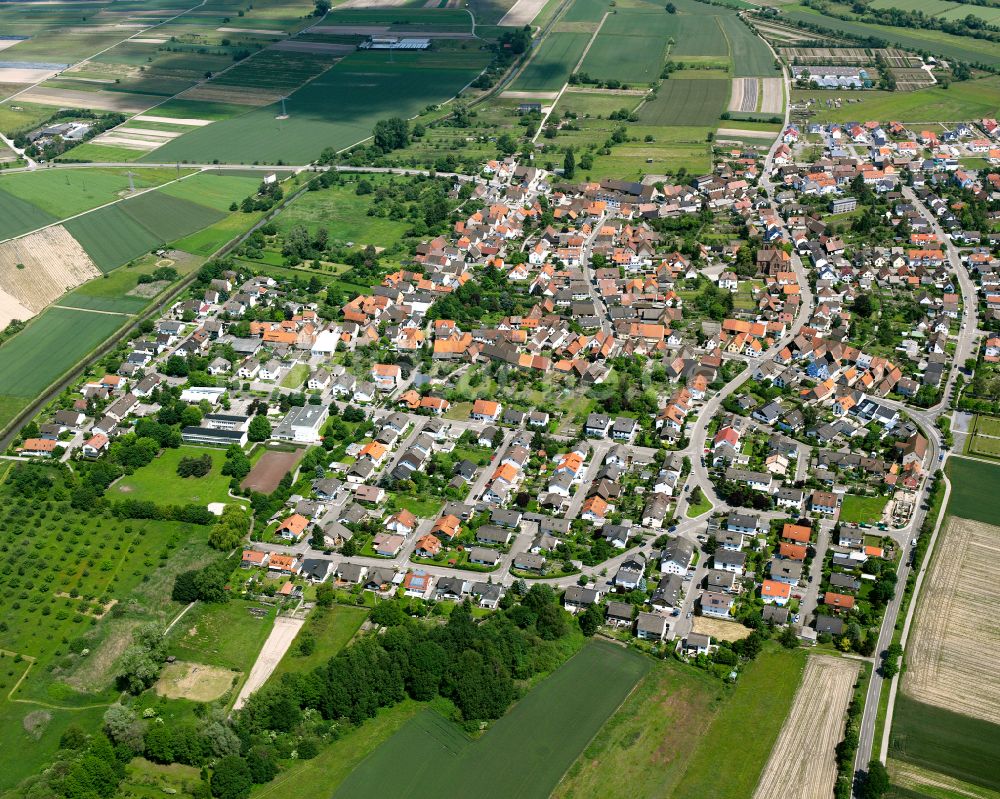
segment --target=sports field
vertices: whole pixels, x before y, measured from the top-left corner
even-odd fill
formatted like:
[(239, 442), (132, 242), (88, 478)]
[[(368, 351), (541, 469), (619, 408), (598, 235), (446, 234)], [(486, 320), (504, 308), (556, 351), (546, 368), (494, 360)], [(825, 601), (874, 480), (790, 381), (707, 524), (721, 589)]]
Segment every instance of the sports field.
[(333, 797), (382, 796), (417, 799), (432, 796), (475, 796), (484, 799), (515, 797), (522, 799), (545, 799), (582, 749), (653, 664), (652, 660), (610, 644), (592, 641), (544, 681), (536, 686), (478, 740), (472, 741), (455, 725), (429, 709), (423, 712), (382, 745), (343, 782)]
[(512, 91), (558, 91), (565, 84), (584, 51), (592, 35), (585, 33), (560, 33), (551, 33), (542, 43), (528, 64), (511, 86)]
[(290, 95), (286, 109), (289, 118), (279, 120), (280, 106), (272, 104), (195, 129), (144, 156), (143, 161), (220, 161), (226, 163), (278, 162), (306, 163), (318, 157), (325, 147), (344, 149), (369, 137), (376, 121), (390, 116), (413, 117), (429, 105), (448, 100), (473, 79), (487, 63), (487, 56), (482, 50), (394, 52), (391, 61), (385, 51), (361, 51), (351, 54), (310, 83)]
[(712, 126), (717, 125), (728, 100), (730, 89), (730, 81), (722, 79), (694, 80), (679, 78), (672, 78), (661, 83), (655, 99), (648, 101), (640, 108), (638, 116), (641, 124), (661, 126)]

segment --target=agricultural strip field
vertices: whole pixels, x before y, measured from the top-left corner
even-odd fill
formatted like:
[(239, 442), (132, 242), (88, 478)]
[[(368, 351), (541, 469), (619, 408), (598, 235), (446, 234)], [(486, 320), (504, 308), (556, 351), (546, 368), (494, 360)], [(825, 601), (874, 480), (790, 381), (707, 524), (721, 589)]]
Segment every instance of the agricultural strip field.
[(160, 190), (161, 193), (209, 207), (221, 212), (228, 212), (230, 205), (256, 193), (263, 176), (236, 175), (224, 173), (204, 172), (178, 182), (173, 183)]
[(955, 36), (944, 32), (910, 28), (906, 29), (857, 21), (844, 21), (801, 6), (782, 6), (781, 19), (818, 25), (829, 31), (867, 38), (874, 37), (887, 41), (892, 45), (919, 52), (928, 51), (936, 55), (974, 63), (979, 62), (992, 65), (1000, 64), (1000, 53), (994, 44), (968, 37)]
[(558, 91), (565, 84), (584, 51), (592, 35), (585, 33), (551, 33), (538, 48), (529, 62), (511, 86), (513, 91)]
[(80, 245), (62, 225), (56, 225), (16, 239), (0, 243), (0, 327), (5, 327), (13, 319), (25, 320), (38, 313), (66, 291), (100, 275), (100, 271)]
[[(902, 691), (897, 694), (894, 708), (889, 752), (890, 758), (913, 764), (970, 783), (1000, 792), (1000, 774), (995, 767), (996, 752), (1000, 750), (1000, 725), (969, 717), (917, 701)], [(980, 687), (969, 685), (966, 690), (975, 691)]]
[(561, 18), (561, 21), (568, 22), (598, 22), (607, 11), (611, 10), (609, 0), (574, 0), (571, 6)]
[(729, 81), (724, 79), (692, 80), (680, 78), (672, 78), (663, 82), (659, 88), (656, 98), (643, 104), (638, 113), (641, 124), (660, 126), (716, 126), (725, 107), (730, 90)]
[(1000, 605), (1000, 583), (997, 579), (995, 557), (1000, 551), (1000, 527), (951, 516), (948, 520), (921, 596), (914, 621), (915, 632), (906, 650), (907, 670), (902, 682), (903, 691), (923, 702), (1000, 725), (1000, 683), (995, 678), (995, 664), (1000, 657), (1000, 617), (982, 610)]
[(0, 179), (0, 241), (57, 222), (58, 218), (44, 211), (35, 205), (11, 194), (4, 190), (4, 181)]
[(244, 103), (251, 105), (265, 105), (273, 103), (292, 92), (330, 67), (337, 60), (328, 54), (314, 54), (271, 49), (264, 51), (242, 62), (209, 81), (182, 94), (180, 99), (192, 99)]
[(682, 776), (692, 753), (711, 722), (723, 688), (714, 676), (669, 659), (657, 663), (622, 706), (604, 725), (577, 760), (566, 773), (552, 794), (553, 799), (590, 799), (595, 796), (610, 799), (667, 799)]
[(485, 799), (516, 796), (520, 799), (545, 799), (585, 745), (651, 667), (654, 661), (613, 645), (593, 641), (528, 693), (479, 740), (472, 741), (455, 725), (429, 709), (410, 721), (348, 776), (334, 795), (338, 799), (360, 796), (391, 795), (400, 799), (433, 796), (477, 796)]
[(104, 272), (113, 269), (149, 251), (190, 234), (225, 217), (226, 213), (174, 196), (156, 190), (68, 221), (66, 227)]
[(806, 658), (805, 650), (780, 651), (772, 650), (764, 652), (744, 670), (730, 697), (723, 702), (689, 760), (684, 775), (670, 799), (703, 799), (708, 796), (718, 799), (745, 799), (752, 795), (790, 708), (801, 680)]
[[(859, 118), (870, 119), (896, 119), (911, 123), (952, 122), (1000, 114), (1000, 75), (954, 83), (947, 89), (932, 87), (911, 92), (822, 92), (792, 89), (792, 102), (800, 102), (813, 98), (822, 101), (839, 98), (843, 101), (840, 108), (828, 107), (822, 102), (816, 106), (815, 120), (823, 122), (844, 122)], [(860, 101), (849, 104), (845, 101), (849, 98)]]
[(734, 74), (738, 77), (774, 77), (779, 74), (775, 66), (775, 59), (762, 39), (758, 36), (734, 13), (720, 15), (719, 22), (728, 43), (734, 67)]
[(966, 519), (978, 521), (988, 524), (995, 524), (998, 520), (996, 502), (983, 502), (984, 497), (994, 498), (1000, 496), (1000, 466), (958, 457), (951, 457), (947, 463), (947, 471), (952, 487), (947, 513)]
[(860, 666), (858, 662), (830, 656), (810, 656), (792, 707), (753, 795), (755, 799), (784, 799), (788, 794), (789, 786), (794, 786), (797, 799), (828, 799), (836, 779), (835, 748), (843, 736), (845, 715)]
[(197, 129), (168, 143), (142, 158), (157, 161), (211, 161), (215, 159), (228, 163), (272, 162), (303, 163), (315, 159), (326, 146), (341, 150), (369, 137), (376, 121), (388, 115), (414, 116), (430, 104), (438, 103), (453, 96), (476, 76), (486, 64), (486, 55), (480, 51), (396, 52), (391, 63), (383, 51), (362, 51), (351, 55), (290, 96), (287, 107), (289, 118), (281, 120), (275, 118), (280, 111), (279, 105), (268, 106)]

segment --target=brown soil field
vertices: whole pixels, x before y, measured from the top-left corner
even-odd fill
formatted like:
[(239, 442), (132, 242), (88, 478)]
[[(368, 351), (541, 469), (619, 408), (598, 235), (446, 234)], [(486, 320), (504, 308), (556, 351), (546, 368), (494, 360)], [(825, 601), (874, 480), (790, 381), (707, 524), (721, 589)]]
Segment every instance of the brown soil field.
[(835, 747), (843, 737), (846, 709), (849, 703), (860, 664), (856, 661), (828, 656), (811, 656), (808, 660), (800, 687), (754, 793), (754, 799), (830, 799), (836, 778)]
[(239, 672), (219, 667), (180, 661), (166, 664), (154, 688), (158, 695), (174, 699), (185, 699), (206, 702), (217, 699), (233, 686), (235, 679), (239, 677)]
[(253, 87), (243, 87), (232, 85), (214, 85), (209, 83), (194, 87), (183, 92), (178, 95), (178, 99), (214, 102), (225, 102), (243, 105), (258, 106), (270, 105), (281, 99), (283, 93), (277, 90), (270, 90)]
[(759, 87), (759, 82), (757, 78), (733, 78), (731, 96), (728, 107), (728, 111), (745, 112), (752, 112), (756, 110)]
[(63, 226), (57, 225), (0, 244), (0, 329), (11, 320), (5, 316), (5, 306), (10, 306), (11, 301), (30, 311), (28, 317), (35, 315), (68, 290), (102, 274), (84, 250)]
[(761, 113), (781, 114), (784, 111), (783, 102), (783, 80), (780, 78), (761, 78), (762, 92), (762, 96)]
[(749, 636), (751, 630), (737, 622), (733, 622), (701, 616), (696, 616), (694, 620), (693, 629), (695, 633), (709, 635), (714, 639), (729, 641), (740, 640)]
[(923, 587), (914, 619), (914, 629), (905, 654), (906, 671), (901, 686), (907, 694), (922, 702), (994, 723), (1000, 723), (1000, 682), (996, 678), (996, 664), (1000, 658), (1000, 616), (988, 610), (1000, 607), (1000, 582), (995, 564), (1000, 553), (1000, 527), (974, 521), (950, 517)]
[(142, 111), (162, 102), (164, 98), (147, 95), (99, 91), (91, 92), (39, 87), (34, 88), (17, 98), (24, 102), (32, 102), (48, 105), (85, 109), (91, 109), (134, 113)]
[(241, 487), (267, 494), (271, 493), (277, 487), (283, 476), (301, 460), (305, 453), (304, 448), (289, 452), (279, 451), (267, 451), (253, 467), (251, 471), (243, 481)]

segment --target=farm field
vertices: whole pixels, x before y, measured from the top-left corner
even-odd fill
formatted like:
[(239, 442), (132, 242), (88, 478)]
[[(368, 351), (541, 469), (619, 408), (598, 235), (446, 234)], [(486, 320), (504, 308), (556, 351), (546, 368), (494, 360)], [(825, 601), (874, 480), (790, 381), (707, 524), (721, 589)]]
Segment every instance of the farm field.
[(702, 799), (708, 795), (718, 799), (745, 799), (753, 793), (796, 694), (807, 657), (804, 650), (779, 651), (772, 649), (764, 652), (743, 672), (730, 697), (722, 704), (689, 760), (683, 777), (672, 794), (670, 799)]
[(558, 91), (565, 84), (584, 51), (592, 35), (585, 33), (562, 33), (556, 32), (549, 35), (542, 43), (526, 66), (510, 87), (514, 91)]
[(995, 753), (1000, 747), (1000, 725), (973, 718), (920, 702), (901, 691), (897, 694), (893, 715), (889, 754), (891, 759), (913, 764), (990, 790), (1000, 792), (1000, 776), (994, 767)]
[(334, 794), (335, 798), (386, 794), (402, 797), (450, 796), (515, 797), (544, 799), (587, 742), (652, 665), (652, 661), (610, 644), (590, 642), (555, 672), (532, 689), (478, 741), (470, 741), (459, 728), (429, 709), (412, 719), (348, 776)]
[(270, 104), (289, 94), (333, 65), (336, 59), (329, 54), (315, 54), (272, 49), (263, 51), (245, 60), (211, 80), (184, 93), (182, 99), (192, 99), (241, 103), (258, 106)]
[(795, 795), (801, 799), (826, 799), (830, 794), (837, 775), (835, 748), (843, 737), (845, 714), (854, 689), (854, 685), (860, 666), (858, 662), (830, 656), (810, 656), (793, 704), (755, 791), (753, 799), (781, 799), (788, 795), (789, 786), (795, 786)]
[(624, 109), (630, 112), (634, 110), (642, 98), (637, 96), (631, 96), (608, 92), (592, 91), (583, 91), (573, 87), (564, 92), (556, 108), (559, 114), (572, 113), (585, 117), (606, 117), (612, 113)]
[(589, 799), (594, 796), (611, 799), (664, 799), (670, 796), (683, 774), (692, 752), (705, 732), (715, 713), (725, 689), (713, 676), (672, 660), (666, 660), (656, 664), (621, 707), (612, 715), (562, 778), (552, 794), (552, 799)]
[[(291, 647), (278, 664), (270, 679), (277, 680), (284, 673), (305, 672), (324, 664), (338, 653), (353, 637), (367, 617), (369, 609), (338, 604), (328, 608), (317, 607), (308, 616), (305, 623)], [(316, 644), (311, 653), (303, 654), (299, 649), (299, 643), (305, 638), (311, 638)]]
[(734, 76), (739, 77), (774, 77), (779, 75), (774, 63), (775, 60), (767, 46), (735, 13), (720, 15), (719, 21), (728, 44), (734, 67)]
[(2, 181), (0, 181), (0, 240), (7, 239), (36, 229), (57, 222), (57, 218), (31, 203), (4, 191)]
[[(19, 333), (0, 347), (0, 384), (3, 388), (0, 397), (0, 426), (5, 425), (23, 408), (36, 398), (54, 381), (77, 363), (127, 321), (128, 317), (59, 308), (48, 308)], [(39, 359), (39, 353), (45, 353), (45, 359)]]
[(990, 64), (1000, 64), (1000, 54), (992, 43), (968, 37), (956, 36), (942, 32), (909, 28), (905, 29), (856, 21), (846, 21), (824, 15), (810, 8), (796, 5), (782, 6), (781, 18), (795, 22), (800, 21), (820, 26), (827, 30), (860, 36), (864, 38), (872, 36), (887, 41), (892, 45), (915, 51), (925, 51), (952, 59)]
[(287, 107), (289, 119), (275, 119), (280, 110), (278, 105), (270, 105), (193, 130), (142, 158), (153, 161), (211, 161), (217, 159), (225, 163), (276, 162), (303, 163), (316, 159), (325, 147), (347, 148), (369, 137), (375, 122), (391, 113), (406, 118), (414, 116), (430, 104), (441, 102), (453, 96), (476, 76), (486, 64), (486, 54), (472, 51), (402, 52), (394, 54), (392, 63), (383, 51), (354, 52), (310, 83), (290, 95)]
[[(1000, 621), (982, 612), (982, 608), (996, 605), (1000, 600), (1000, 589), (989, 553), (1000, 549), (1000, 527), (951, 516), (938, 545), (914, 619), (914, 634), (907, 647), (906, 656), (907, 671), (902, 681), (903, 691), (922, 702), (1000, 725), (1000, 685), (994, 678), (994, 664), (1000, 656)], [(967, 690), (970, 685), (976, 686), (974, 693)]]
[[(157, 502), (167, 504), (198, 504), (235, 502), (228, 495), (230, 478), (221, 474), (225, 453), (224, 449), (185, 446), (174, 449), (166, 449), (151, 463), (122, 478), (114, 484), (109, 493), (114, 498)], [(177, 473), (177, 466), (183, 458), (200, 457), (207, 454), (212, 458), (212, 468), (207, 476), (181, 478)]]
[[(47, 213), (59, 219), (78, 214), (100, 205), (128, 196), (129, 184), (128, 170), (123, 168), (95, 168), (91, 169), (62, 169), (40, 170), (34, 172), (0, 175), (0, 191), (13, 195), (40, 208)], [(151, 168), (137, 168), (132, 170), (134, 187), (139, 190), (158, 186), (190, 172), (184, 170), (179, 173), (173, 169)]]
[[(52, 758), (62, 733), (72, 722), (96, 729), (106, 708), (119, 694), (112, 687), (113, 662), (129, 642), (132, 628), (144, 621), (165, 622), (181, 609), (169, 599), (174, 573), (206, 562), (205, 528), (168, 522), (132, 520), (123, 525), (106, 511), (82, 513), (72, 509), (58, 468), (42, 469), (56, 480), (52, 490), (43, 494), (47, 502), (13, 493), (16, 475), (5, 467), (0, 470), (0, 512), (3, 528), (0, 539), (12, 569), (25, 569), (25, 575), (10, 574), (7, 591), (0, 600), (5, 625), (0, 630), (0, 646), (6, 653), (0, 688), (0, 790), (8, 789)], [(130, 604), (129, 616), (120, 620), (103, 614), (111, 601)], [(16, 591), (32, 590), (32, 602), (19, 602)], [(30, 539), (15, 532), (29, 526), (34, 531)], [(27, 671), (27, 676), (12, 694), (15, 680)], [(10, 653), (20, 654), (25, 660), (16, 665)], [(77, 654), (86, 647), (92, 650), (87, 658)]]
[[(815, 121), (844, 122), (859, 118), (870, 119), (893, 119), (911, 123), (930, 122), (957, 122), (1000, 113), (1000, 76), (990, 76), (969, 81), (954, 83), (947, 89), (932, 87), (911, 92), (889, 92), (875, 91), (859, 93), (823, 92), (792, 89), (792, 101), (797, 103), (812, 97), (824, 102), (816, 107)], [(824, 100), (837, 98), (845, 100), (840, 108), (827, 108)], [(849, 97), (861, 100), (856, 103), (846, 103)]]
[(888, 502), (888, 497), (867, 497), (849, 494), (844, 497), (838, 518), (840, 522), (874, 524), (881, 521), (883, 511)]
[(608, 0), (575, 0), (561, 19), (566, 22), (598, 22), (606, 11), (610, 11), (610, 6)]
[(161, 188), (161, 193), (182, 199), (223, 212), (229, 212), (230, 203), (238, 202), (256, 192), (261, 182), (261, 178), (247, 175), (236, 175), (219, 172), (203, 172)]
[(1000, 497), (1000, 466), (958, 457), (950, 457), (947, 463), (947, 472), (952, 486), (952, 490), (948, 506), (948, 513), (962, 518), (994, 525), (998, 519), (995, 503), (983, 503), (983, 497)]
[(639, 111), (639, 119), (642, 124), (660, 126), (696, 126), (700, 125), (713, 126), (718, 124), (722, 112), (725, 108), (730, 93), (730, 82), (724, 79), (694, 80), (679, 78), (672, 78), (662, 83), (655, 99), (645, 103)]

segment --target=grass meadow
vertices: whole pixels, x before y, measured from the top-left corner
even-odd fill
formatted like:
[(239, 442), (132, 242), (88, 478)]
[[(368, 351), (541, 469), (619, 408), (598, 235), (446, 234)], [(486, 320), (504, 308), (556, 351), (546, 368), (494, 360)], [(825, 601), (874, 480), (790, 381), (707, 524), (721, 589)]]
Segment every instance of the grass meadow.
[[(215, 502), (235, 502), (228, 495), (230, 477), (220, 474), (226, 452), (220, 448), (182, 446), (176, 449), (166, 449), (151, 463), (122, 478), (114, 484), (109, 493), (112, 497), (170, 504), (194, 504), (203, 505)], [(203, 477), (180, 477), (177, 473), (177, 466), (183, 458), (200, 457), (207, 454), (212, 458), (212, 470)]]
[(875, 524), (881, 521), (883, 511), (888, 501), (888, 497), (868, 497), (849, 494), (844, 498), (839, 517), (839, 522)]
[(470, 740), (456, 725), (429, 709), (409, 721), (346, 778), (334, 795), (335, 799), (365, 795), (391, 795), (399, 797), (454, 796), (506, 797), (515, 795), (523, 799), (545, 799), (587, 743), (653, 664), (651, 660), (610, 644), (591, 641), (565, 664), (531, 690), (478, 740)]
[[(368, 615), (368, 608), (337, 604), (329, 608), (316, 607), (307, 618), (295, 641), (279, 663), (270, 679), (278, 679), (283, 673), (304, 672), (324, 664), (341, 651), (354, 636)], [(299, 647), (299, 642), (308, 635), (315, 641), (315, 647), (311, 653), (303, 654)]]
[(231, 601), (224, 604), (198, 604), (171, 632), (167, 642), (168, 653), (180, 660), (227, 668), (247, 674), (253, 665), (274, 623), (275, 609), (271, 607), (263, 617), (254, 616), (248, 610), (255, 605), (241, 601)]

